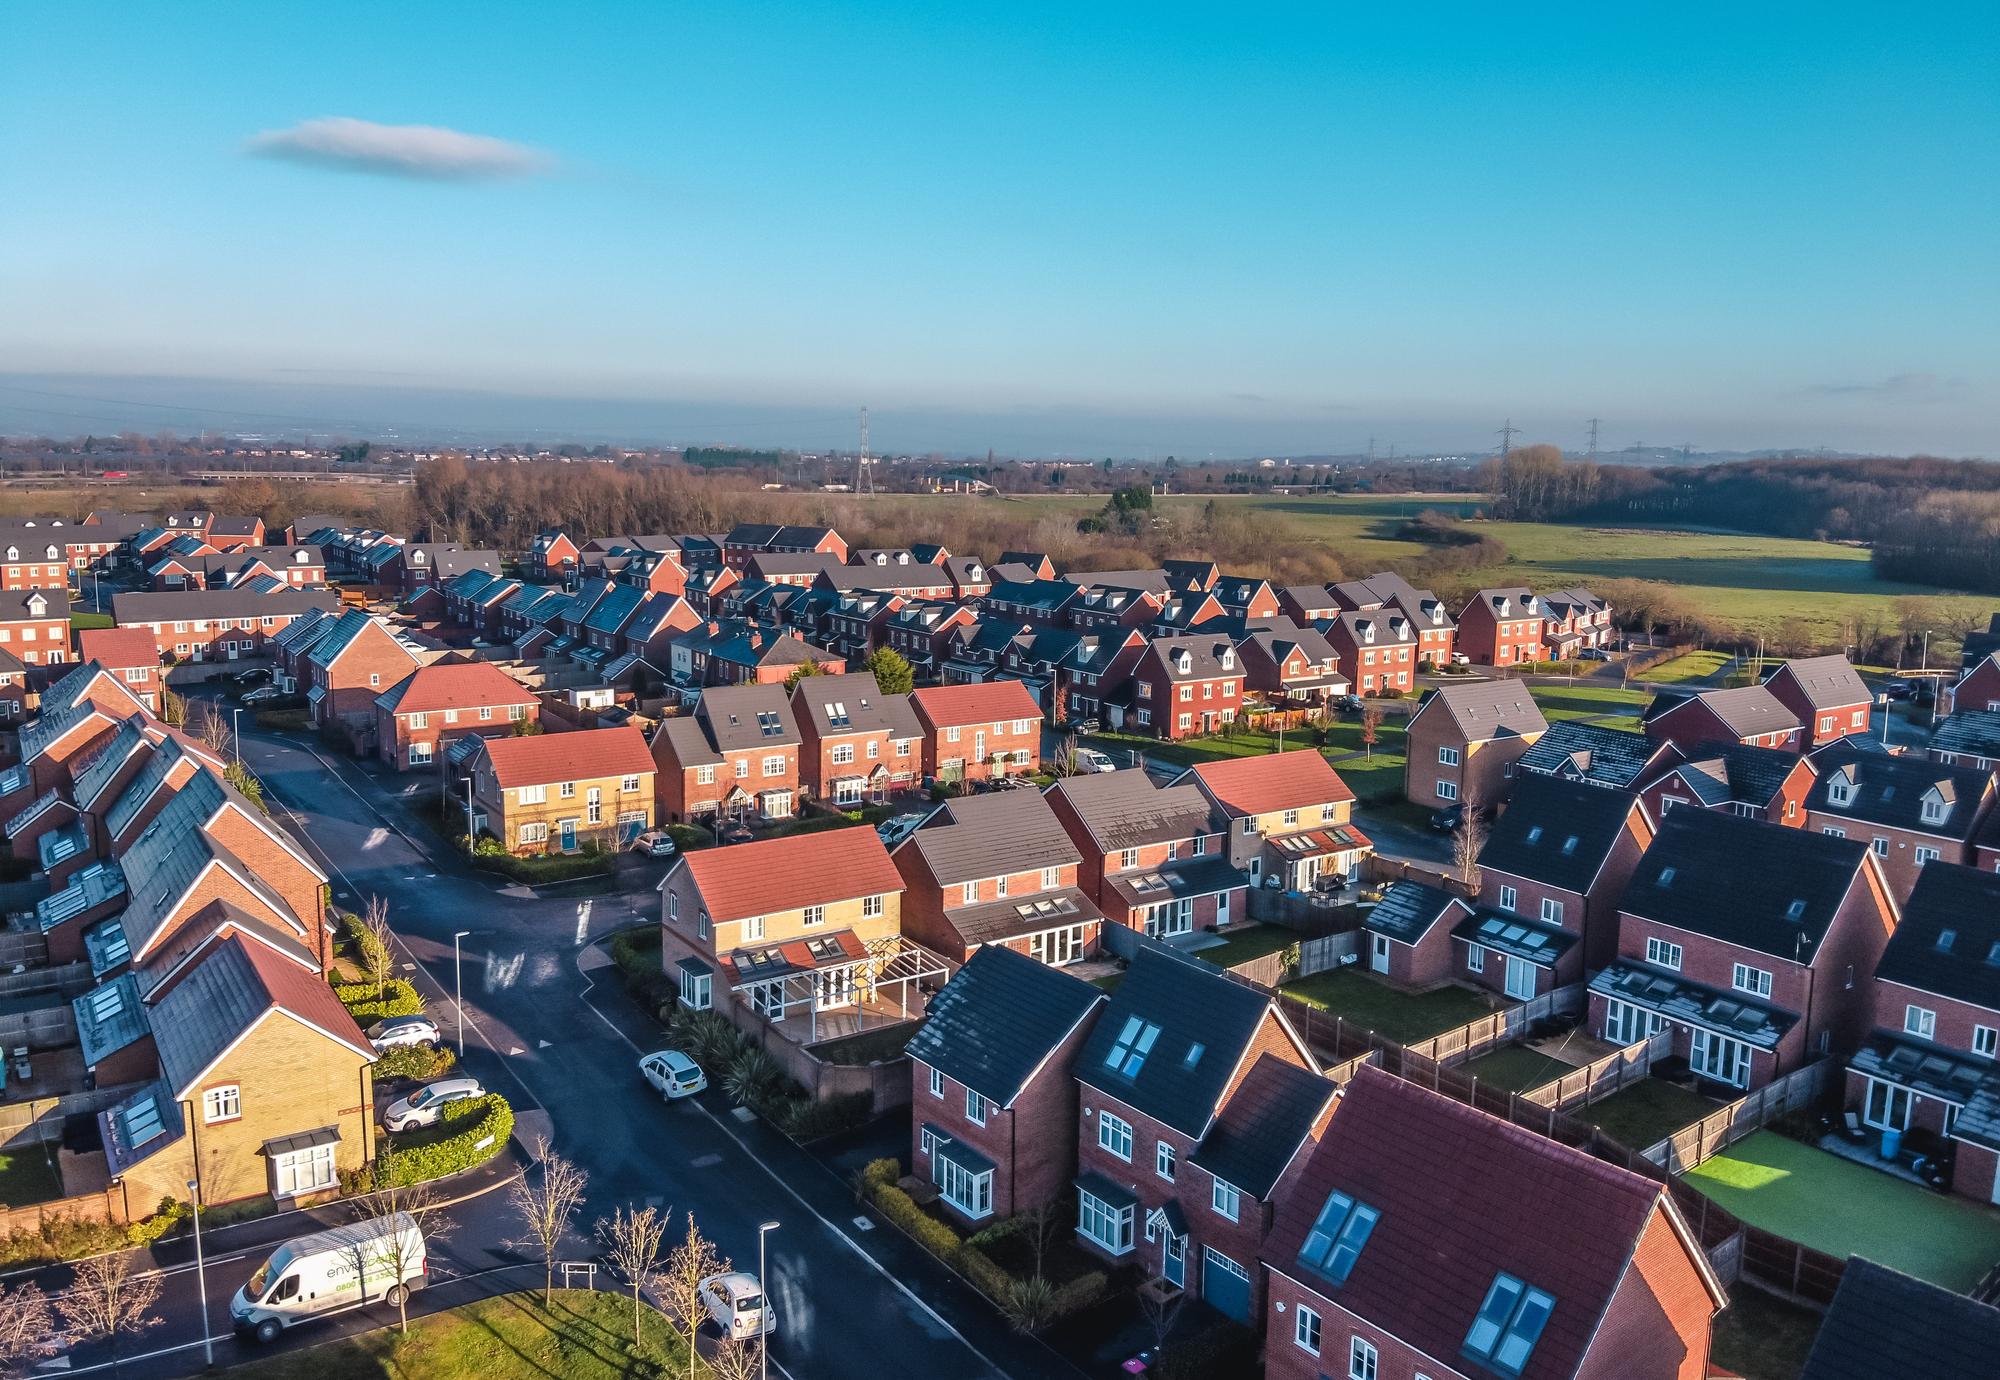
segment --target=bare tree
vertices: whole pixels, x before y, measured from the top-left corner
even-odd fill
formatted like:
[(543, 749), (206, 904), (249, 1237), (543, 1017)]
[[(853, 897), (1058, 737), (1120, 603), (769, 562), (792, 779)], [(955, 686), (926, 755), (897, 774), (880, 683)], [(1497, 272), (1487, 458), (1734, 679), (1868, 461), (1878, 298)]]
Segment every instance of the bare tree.
[(1384, 716), (1384, 711), (1379, 703), (1371, 701), (1363, 707), (1360, 729), (1360, 740), (1364, 749), (1364, 760), (1372, 760), (1372, 748), (1379, 741), (1380, 729)]
[(1476, 798), (1468, 796), (1461, 799), (1460, 820), (1452, 835), (1452, 853), (1454, 870), (1461, 881), (1469, 887), (1476, 889), (1479, 883), (1479, 871), (1477, 861), (1488, 833), (1487, 819)]
[(1075, 734), (1064, 736), (1058, 747), (1051, 765), (1055, 776), (1064, 777), (1076, 775), (1078, 771), (1077, 762), (1077, 742)]
[(113, 1375), (119, 1372), (121, 1340), (157, 1325), (160, 1320), (153, 1312), (161, 1292), (162, 1280), (159, 1274), (134, 1274), (134, 1255), (126, 1251), (87, 1259), (76, 1266), (70, 1290), (61, 1297), (58, 1306), (64, 1325), (79, 1338), (104, 1338), (111, 1347)]
[(55, 1338), (55, 1311), (47, 1295), (33, 1283), (24, 1283), (10, 1290), (0, 1287), (0, 1376), (13, 1377), (24, 1375), (33, 1363), (55, 1354), (61, 1349)]
[[(709, 1369), (717, 1380), (757, 1380), (761, 1372), (764, 1338), (760, 1336), (754, 1339), (738, 1340), (724, 1338), (708, 1361)], [(690, 1344), (690, 1358), (695, 1354)]]
[(661, 1296), (670, 1319), (686, 1337), (689, 1349), (689, 1377), (695, 1376), (695, 1336), (706, 1313), (700, 1290), (701, 1280), (729, 1271), (730, 1263), (709, 1240), (702, 1236), (690, 1211), (686, 1216), (686, 1236), (670, 1252), (661, 1273)]
[(1015, 1220), (1019, 1223), (1019, 1234), (1029, 1247), (1033, 1260), (1033, 1277), (1044, 1278), (1046, 1254), (1066, 1225), (1060, 1201), (1051, 1199), (1018, 1213)]
[(635, 1346), (641, 1342), (641, 1294), (658, 1278), (661, 1246), (671, 1218), (670, 1209), (664, 1214), (658, 1209), (649, 1206), (638, 1210), (618, 1208), (611, 1219), (599, 1219), (596, 1234), (604, 1244), (612, 1262), (626, 1278), (632, 1290), (634, 1338)]
[(162, 722), (169, 726), (184, 726), (187, 716), (187, 706), (185, 698), (169, 690), (162, 689), (160, 715)]
[(375, 986), (377, 999), (381, 998), (393, 970), (394, 958), (394, 934), (389, 922), (389, 902), (380, 895), (371, 895), (359, 919), (363, 931), (371, 940), (358, 945), (360, 957), (368, 976)]
[(216, 757), (226, 762), (231, 758), (232, 736), (230, 723), (219, 707), (203, 700), (198, 711), (187, 714), (186, 729), (200, 744)]
[(1147, 1287), (1138, 1291), (1142, 1312), (1153, 1336), (1156, 1367), (1159, 1358), (1164, 1352), (1166, 1340), (1172, 1332), (1186, 1303), (1186, 1293), (1183, 1289)]
[(588, 1175), (582, 1169), (551, 1150), (547, 1137), (538, 1138), (534, 1152), (540, 1164), (539, 1183), (524, 1177), (511, 1186), (508, 1199), (525, 1223), (525, 1236), (509, 1245), (540, 1250), (545, 1262), (545, 1305), (552, 1299), (554, 1262), (582, 1204)]
[[(425, 1183), (385, 1188), (353, 1200), (359, 1220), (377, 1224), (380, 1233), (357, 1243), (352, 1254), (365, 1301), (369, 1266), (393, 1280), (384, 1296), (397, 1307), (401, 1333), (408, 1335), (408, 1288), (401, 1282), (421, 1269), (428, 1249), (449, 1237), (455, 1226), (443, 1213), (443, 1204), (435, 1185)], [(404, 1217), (417, 1229), (413, 1232), (402, 1231)]]

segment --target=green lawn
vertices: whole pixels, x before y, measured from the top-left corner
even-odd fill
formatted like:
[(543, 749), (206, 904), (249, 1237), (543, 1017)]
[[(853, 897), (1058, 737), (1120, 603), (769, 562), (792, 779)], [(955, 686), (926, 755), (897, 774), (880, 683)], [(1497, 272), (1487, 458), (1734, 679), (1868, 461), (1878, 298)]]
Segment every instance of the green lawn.
[(72, 612), (70, 619), (73, 629), (80, 630), (103, 629), (115, 626), (114, 617), (110, 614), (82, 610)]
[(1487, 1015), (1493, 1008), (1485, 999), (1466, 989), (1449, 986), (1418, 994), (1397, 991), (1353, 969), (1321, 973), (1286, 984), (1282, 990), (1345, 1021), (1401, 1044), (1419, 1042)]
[(1626, 716), (1606, 720), (1610, 726), (1638, 728), (1640, 714), (1653, 697), (1649, 689), (1584, 683), (1572, 685), (1538, 685), (1531, 688), (1531, 695), (1548, 720)]
[(1334, 764), (1334, 769), (1362, 804), (1377, 804), (1401, 798), (1404, 790), (1406, 759), (1400, 754), (1377, 751), (1371, 759), (1347, 759)]
[(1691, 651), (1659, 663), (1641, 673), (1640, 678), (1652, 683), (1681, 684), (1704, 680), (1720, 671), (1731, 659), (1728, 654), (1714, 651)]
[(17, 1207), (52, 1201), (63, 1196), (60, 1180), (44, 1149), (38, 1145), (28, 1145), (0, 1154), (0, 1204)]
[[(633, 1357), (632, 1299), (613, 1292), (559, 1290), (545, 1307), (538, 1292), (504, 1295), (412, 1321), (407, 1338), (393, 1328), (231, 1367), (225, 1373), (246, 1380), (484, 1380), (647, 1380), (687, 1374), (686, 1349), (662, 1315), (645, 1305), (642, 1316), (647, 1358)], [(394, 1322), (394, 1310), (381, 1306), (373, 1311), (384, 1323)], [(704, 1363), (697, 1374), (712, 1374)]]
[(1574, 1113), (1635, 1153), (1647, 1149), (1685, 1126), (1715, 1111), (1720, 1104), (1664, 1081), (1650, 1077)]
[(1541, 1086), (1574, 1071), (1574, 1066), (1547, 1056), (1524, 1046), (1510, 1046), (1461, 1065), (1457, 1071), (1477, 1078), (1480, 1082), (1516, 1092), (1524, 1092)]
[(1820, 1328), (1822, 1315), (1804, 1306), (1788, 1303), (1745, 1283), (1730, 1287), (1730, 1303), (1713, 1324), (1711, 1356), (1714, 1362), (1751, 1380), (1797, 1380)]
[[(1362, 726), (1358, 719), (1342, 719), (1325, 724), (1325, 750), (1332, 754), (1363, 751)], [(1407, 717), (1399, 714), (1393, 717), (1385, 715), (1384, 719), (1377, 727), (1377, 740), (1373, 747), (1373, 755), (1381, 755), (1385, 752), (1400, 756), (1405, 753)]]
[(1856, 1253), (1958, 1292), (1968, 1291), (2000, 1258), (2000, 1209), (1977, 1205), (1956, 1196), (1938, 1194), (1769, 1131), (1757, 1133), (1684, 1175), (1686, 1181), (1745, 1222), (1841, 1259)]
[(1196, 956), (1216, 966), (1227, 968), (1288, 948), (1299, 941), (1300, 934), (1277, 925), (1259, 924), (1230, 933), (1222, 945), (1201, 950)]

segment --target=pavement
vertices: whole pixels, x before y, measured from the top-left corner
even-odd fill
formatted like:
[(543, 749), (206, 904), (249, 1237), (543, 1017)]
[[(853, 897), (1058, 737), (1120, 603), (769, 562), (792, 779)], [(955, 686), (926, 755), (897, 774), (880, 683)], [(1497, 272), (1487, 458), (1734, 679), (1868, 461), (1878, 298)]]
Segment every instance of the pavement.
[[(788, 1380), (878, 1380), (882, 1374), (964, 1377), (1073, 1375), (1042, 1343), (1015, 1334), (991, 1305), (900, 1236), (861, 1214), (851, 1190), (831, 1166), (728, 1104), (719, 1089), (669, 1105), (644, 1089), (633, 1066), (659, 1036), (656, 1021), (627, 998), (597, 941), (634, 923), (657, 923), (656, 864), (620, 870), (602, 895), (520, 886), (474, 870), (414, 816), (402, 795), (409, 779), (374, 772), (303, 736), (254, 730), (246, 721), (241, 749), (277, 819), (301, 839), (330, 875), (336, 905), (357, 910), (374, 894), (388, 899), (402, 974), (416, 982), (448, 1036), (458, 1034), (454, 994), (463, 980), (463, 1069), (513, 1100), (528, 1138), (537, 1122), (551, 1128), (553, 1147), (589, 1174), (588, 1199), (564, 1259), (601, 1263), (590, 1227), (618, 1206), (649, 1205), (693, 1214), (702, 1231), (741, 1268), (758, 1270), (759, 1223), (775, 1220), (764, 1277), (781, 1315), (770, 1370)], [(452, 1210), (450, 1235), (435, 1251), (437, 1286), (416, 1296), (425, 1312), (540, 1282), (539, 1261), (506, 1242), (520, 1230), (502, 1192)], [(123, 1374), (164, 1377), (191, 1373), (202, 1366), (200, 1315), (191, 1269), (178, 1244), (161, 1249), (164, 1323), (128, 1346)], [(226, 1329), (226, 1299), (263, 1257), (269, 1242), (248, 1246), (207, 1233), (210, 1315)], [(389, 1309), (374, 1307), (296, 1331), (277, 1345), (307, 1345), (390, 1322)], [(81, 1375), (109, 1363), (102, 1350), (85, 1345), (57, 1367)], [(256, 1348), (228, 1337), (216, 1343), (218, 1365), (243, 1359)], [(46, 1287), (62, 1287), (64, 1270), (44, 1271)]]

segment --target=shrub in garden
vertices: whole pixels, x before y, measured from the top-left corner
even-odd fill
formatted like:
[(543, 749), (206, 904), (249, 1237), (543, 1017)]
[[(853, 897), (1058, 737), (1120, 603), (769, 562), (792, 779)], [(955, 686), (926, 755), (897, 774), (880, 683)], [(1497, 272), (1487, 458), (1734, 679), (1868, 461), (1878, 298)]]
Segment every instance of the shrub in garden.
[(447, 1104), (441, 1111), (440, 1129), (446, 1133), (439, 1139), (398, 1148), (392, 1145), (379, 1155), (375, 1176), (377, 1188), (407, 1186), (470, 1169), (494, 1157), (506, 1147), (515, 1119), (506, 1098), (490, 1093), (482, 1097)]
[(377, 997), (375, 985), (371, 982), (334, 983), (335, 994), (358, 1024), (365, 1026), (387, 1017), (419, 1015), (425, 1011), (424, 1001), (407, 979), (391, 978), (383, 986), (381, 998)]
[(450, 1047), (441, 1045), (434, 1047), (413, 1046), (393, 1049), (380, 1055), (374, 1066), (374, 1078), (377, 1083), (400, 1079), (427, 1081), (443, 1076), (456, 1063), (456, 1056)]
[(951, 1228), (924, 1213), (908, 1195), (899, 1188), (891, 1186), (879, 1189), (876, 1195), (876, 1204), (886, 1217), (911, 1236), (928, 1251), (946, 1261), (955, 1261), (962, 1245), (961, 1240)]

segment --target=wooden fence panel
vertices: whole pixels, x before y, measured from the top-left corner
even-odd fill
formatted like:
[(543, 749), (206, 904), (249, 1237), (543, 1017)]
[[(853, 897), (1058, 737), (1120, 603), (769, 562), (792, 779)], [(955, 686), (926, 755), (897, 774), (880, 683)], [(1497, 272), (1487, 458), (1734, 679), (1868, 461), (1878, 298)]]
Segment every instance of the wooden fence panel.
[(1640, 1153), (1674, 1175), (1683, 1174), (1782, 1116), (1811, 1106), (1824, 1090), (1833, 1062), (1822, 1060), (1783, 1077), (1731, 1103)]

